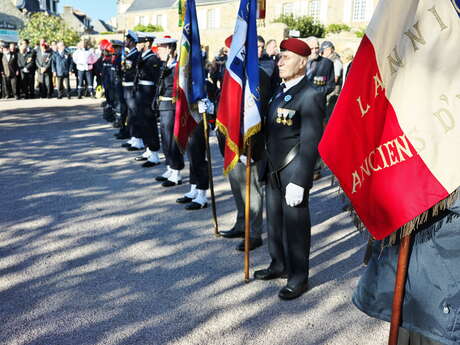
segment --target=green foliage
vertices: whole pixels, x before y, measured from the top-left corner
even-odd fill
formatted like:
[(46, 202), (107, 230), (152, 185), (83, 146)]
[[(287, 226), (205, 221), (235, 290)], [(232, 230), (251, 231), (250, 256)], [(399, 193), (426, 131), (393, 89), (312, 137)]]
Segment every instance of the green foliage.
[(40, 12), (32, 15), (25, 24), (24, 28), (20, 32), (20, 39), (28, 39), (33, 44), (40, 41), (40, 39), (44, 39), (48, 42), (57, 41), (63, 41), (68, 46), (74, 45), (81, 39), (78, 33), (72, 29), (66, 26), (62, 18), (44, 13)]
[(300, 33), (300, 37), (305, 37), (314, 36), (319, 38), (324, 37), (325, 31), (324, 25), (315, 22), (313, 18), (305, 16), (299, 17), (294, 17), (292, 14), (287, 16), (286, 15), (282, 15), (274, 20), (275, 23), (285, 23), (290, 30), (298, 30)]
[(356, 37), (360, 38), (364, 37), (366, 29), (367, 28), (361, 28), (357, 31), (355, 31), (355, 33)]
[(331, 24), (326, 27), (326, 33), (339, 33), (343, 31), (347, 31), (347, 32), (351, 30), (351, 27), (345, 24)]
[(159, 25), (155, 25), (151, 24), (146, 25), (138, 24), (133, 29), (133, 31), (144, 32), (161, 32), (163, 31), (163, 27)]

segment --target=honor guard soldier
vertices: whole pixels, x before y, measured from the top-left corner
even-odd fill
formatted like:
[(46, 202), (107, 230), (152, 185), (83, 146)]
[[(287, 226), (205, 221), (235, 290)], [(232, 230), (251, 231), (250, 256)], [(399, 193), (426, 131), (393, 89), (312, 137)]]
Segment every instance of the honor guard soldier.
[(111, 88), (111, 74), (112, 60), (113, 48), (110, 41), (106, 40), (102, 40), (100, 43), (100, 48), (102, 52), (102, 83), (106, 100), (105, 104), (103, 108), (103, 116), (105, 120), (111, 122), (115, 120), (113, 106), (113, 91)]
[(322, 92), (307, 81), (306, 75), (307, 59), (310, 54), (310, 49), (306, 43), (298, 39), (290, 38), (280, 43), (281, 52), (278, 64), (280, 76), (283, 82), (270, 103), (264, 129), (268, 167), (267, 201), (268, 245), (271, 262), (268, 268), (254, 272), (255, 279), (267, 280), (281, 277), (287, 273), (287, 285), (278, 292), (281, 299), (291, 299), (296, 298), (306, 291), (308, 286), (309, 257), (311, 230), (309, 210), (309, 190), (312, 186), (314, 165), (318, 155), (317, 146), (322, 135), (324, 113), (325, 109)]
[(126, 36), (124, 46), (130, 51), (122, 53), (121, 65), (122, 77), (122, 83), (123, 99), (124, 99), (121, 116), (121, 126), (119, 131), (116, 135), (116, 139), (124, 139), (137, 137), (140, 138), (141, 136), (139, 124), (134, 123), (136, 108), (135, 104), (134, 83), (136, 76), (136, 67), (139, 54), (136, 46), (138, 42), (138, 35), (129, 29)]
[(143, 36), (139, 36), (139, 42), (145, 44), (138, 60), (135, 86), (136, 88), (135, 96), (136, 104), (136, 116), (138, 116), (139, 123), (141, 127), (141, 138), (135, 138), (130, 144), (127, 151), (133, 151), (142, 150), (145, 146), (144, 156), (148, 157), (147, 160), (155, 164), (161, 164), (158, 153), (160, 146), (157, 122), (151, 106), (155, 96), (156, 88), (159, 78), (162, 63), (158, 56), (152, 51), (152, 44), (155, 37), (144, 32)]
[[(162, 146), (165, 157), (166, 170), (161, 176), (157, 176), (156, 180), (162, 182), (162, 187), (169, 187), (174, 186), (182, 182), (181, 170), (184, 168), (184, 158), (174, 138), (175, 110), (175, 103), (173, 103), (173, 99), (174, 73), (177, 62), (176, 57), (176, 52), (177, 40), (168, 36), (154, 40), (158, 48), (158, 54), (163, 63), (158, 86), (158, 96), (157, 100), (154, 104), (158, 111), (160, 119), (160, 126)], [(152, 166), (153, 163), (147, 162), (143, 166)]]
[(113, 124), (114, 127), (117, 128), (121, 127), (122, 123), (122, 109), (124, 104), (122, 84), (122, 77), (121, 64), (124, 46), (123, 42), (119, 40), (111, 40), (111, 44), (113, 48), (113, 54), (111, 59), (110, 78), (111, 83), (110, 87), (113, 92), (113, 109), (115, 113), (115, 120)]

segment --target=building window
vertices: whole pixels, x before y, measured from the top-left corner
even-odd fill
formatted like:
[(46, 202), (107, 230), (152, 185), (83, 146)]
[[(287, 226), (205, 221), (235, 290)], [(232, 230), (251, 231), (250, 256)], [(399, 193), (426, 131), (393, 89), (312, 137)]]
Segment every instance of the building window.
[(307, 16), (312, 17), (315, 21), (319, 22), (321, 13), (321, 4), (320, 0), (310, 0), (308, 3), (308, 9)]
[(148, 23), (148, 17), (146, 16), (140, 16), (139, 19), (139, 24), (143, 25), (147, 25)]
[(218, 27), (217, 18), (217, 13), (216, 9), (209, 9), (208, 11), (207, 9), (206, 23), (206, 27), (209, 29), (217, 28)]
[(352, 7), (352, 21), (355, 22), (364, 22), (366, 19), (366, 1), (368, 0), (353, 0)]
[(155, 15), (153, 18), (153, 24), (156, 25), (162, 25), (163, 15)]
[(282, 8), (282, 15), (289, 16), (294, 14), (293, 7), (293, 3), (283, 3)]

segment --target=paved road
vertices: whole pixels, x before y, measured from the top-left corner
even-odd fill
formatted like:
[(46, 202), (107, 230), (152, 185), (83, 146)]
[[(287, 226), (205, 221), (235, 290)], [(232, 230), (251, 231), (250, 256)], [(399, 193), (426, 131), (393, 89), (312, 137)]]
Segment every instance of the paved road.
[[(89, 100), (0, 101), (0, 183), (2, 196), (0, 206), (0, 345), (100, 345), (105, 344), (176, 345), (235, 345), (386, 344), (388, 325), (361, 314), (351, 303), (352, 292), (362, 271), (364, 237), (354, 230), (347, 215), (341, 212), (335, 189), (330, 187), (328, 178), (321, 179), (311, 191), (312, 239), (310, 291), (298, 300), (289, 302), (280, 301), (276, 295), (284, 281), (242, 283), (242, 254), (233, 249), (239, 241), (213, 238), (210, 209), (188, 213), (173, 201), (189, 189), (186, 184), (169, 190), (162, 189), (152, 178), (164, 168), (142, 169), (133, 159), (135, 154), (124, 151), (112, 136), (114, 130), (102, 120), (98, 102)], [(222, 162), (212, 139), (220, 229), (231, 228), (235, 212), (228, 184), (222, 176)], [(265, 267), (268, 262), (267, 248), (263, 246), (253, 253), (251, 270)]]

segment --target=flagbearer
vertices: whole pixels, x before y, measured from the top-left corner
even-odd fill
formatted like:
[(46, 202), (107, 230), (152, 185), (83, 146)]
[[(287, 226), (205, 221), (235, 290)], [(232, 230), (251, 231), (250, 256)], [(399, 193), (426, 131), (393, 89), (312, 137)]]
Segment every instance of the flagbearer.
[[(171, 187), (177, 185), (182, 179), (180, 171), (184, 168), (184, 159), (174, 139), (175, 105), (173, 101), (174, 71), (177, 63), (176, 56), (176, 51), (177, 41), (170, 36), (166, 36), (155, 41), (158, 47), (158, 54), (163, 62), (159, 84), (158, 97), (156, 104), (160, 118), (160, 126), (162, 146), (165, 157), (166, 171), (161, 175), (156, 177), (156, 180), (162, 182), (162, 187)], [(153, 165), (149, 161), (144, 164)]]
[(322, 93), (308, 82), (305, 73), (310, 49), (306, 43), (298, 39), (290, 38), (281, 42), (280, 46), (281, 52), (278, 64), (280, 77), (284, 81), (270, 103), (264, 130), (266, 138), (266, 148), (268, 159), (268, 180), (266, 197), (269, 251), (271, 258), (271, 262), (267, 269), (263, 269), (255, 272), (255, 279), (266, 280), (278, 278), (287, 274), (287, 285), (279, 291), (279, 297), (284, 300), (297, 298), (308, 289), (309, 258), (311, 230), (309, 210), (309, 191), (312, 185), (314, 165), (318, 155), (317, 146), (322, 134), (322, 123), (325, 111)]

